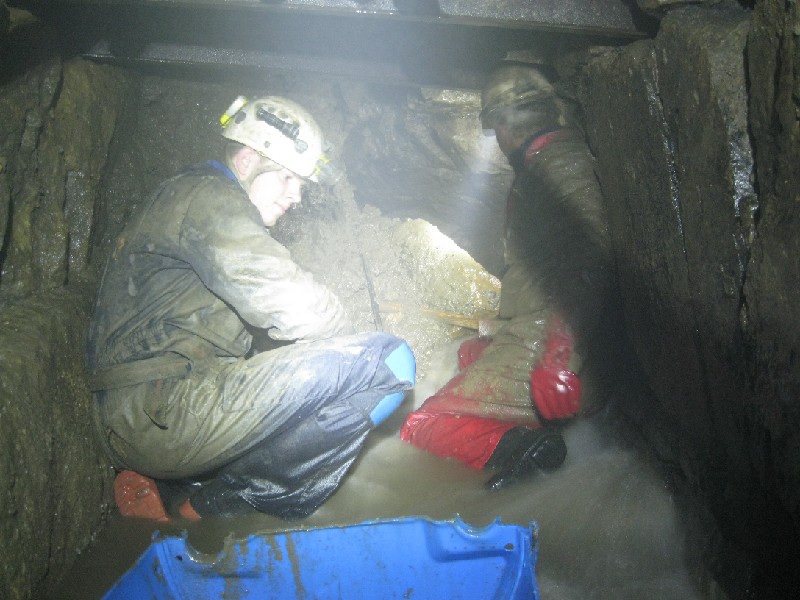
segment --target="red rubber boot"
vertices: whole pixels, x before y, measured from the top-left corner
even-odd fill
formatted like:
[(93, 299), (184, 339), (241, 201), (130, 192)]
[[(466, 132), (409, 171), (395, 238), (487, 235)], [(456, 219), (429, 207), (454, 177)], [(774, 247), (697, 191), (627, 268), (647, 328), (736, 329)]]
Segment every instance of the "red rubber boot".
[(154, 480), (150, 478), (130, 470), (123, 470), (116, 478), (114, 484), (114, 492), (115, 500), (120, 512), (123, 516), (161, 522), (169, 521), (169, 517), (166, 511)]

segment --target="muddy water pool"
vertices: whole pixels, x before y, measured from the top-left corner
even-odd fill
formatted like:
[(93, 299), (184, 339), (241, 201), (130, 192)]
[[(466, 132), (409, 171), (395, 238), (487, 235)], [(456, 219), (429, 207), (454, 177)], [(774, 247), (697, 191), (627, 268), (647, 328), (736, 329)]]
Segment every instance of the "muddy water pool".
[(542, 474), (501, 492), (488, 493), (483, 487), (488, 475), (430, 455), (401, 442), (397, 434), (405, 413), (420, 404), (454, 373), (456, 341), (436, 351), (427, 375), (398, 413), (374, 432), (360, 458), (335, 495), (312, 516), (300, 522), (289, 523), (263, 514), (235, 520), (207, 520), (194, 526), (178, 523), (160, 526), (115, 517), (71, 572), (57, 598), (98, 599), (134, 562), (150, 542), (153, 533), (180, 534), (185, 531), (192, 546), (204, 552), (217, 552), (226, 537), (243, 538), (252, 533), (363, 522), (371, 519), (410, 516), (450, 519), (457, 515), (471, 525), (482, 526), (499, 519), (504, 523), (538, 523), (540, 546), (537, 575), (542, 600), (584, 600), (594, 598), (688, 600), (702, 597), (693, 585), (686, 554), (681, 515), (663, 476), (638, 452), (614, 439), (608, 411), (569, 426), (565, 432), (569, 453), (564, 466), (555, 473)]

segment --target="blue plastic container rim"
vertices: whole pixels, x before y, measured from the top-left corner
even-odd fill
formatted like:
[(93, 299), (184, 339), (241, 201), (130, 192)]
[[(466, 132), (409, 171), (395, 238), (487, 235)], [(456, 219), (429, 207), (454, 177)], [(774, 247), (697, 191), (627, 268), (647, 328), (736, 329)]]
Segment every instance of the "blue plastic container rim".
[(457, 515), (452, 521), (436, 521), (421, 517), (370, 520), (357, 524), (253, 534), (240, 541), (227, 540), (224, 549), (215, 554), (199, 553), (188, 544), (186, 535), (162, 537), (157, 531), (150, 546), (131, 569), (108, 591), (103, 600), (147, 597), (156, 600), (223, 598), (281, 600), (293, 598), (314, 599), (347, 598), (352, 599), (397, 598), (467, 600), (475, 599), (539, 600), (534, 571), (538, 550), (538, 528), (534, 521), (525, 526), (502, 524), (499, 518), (485, 527), (470, 526)]

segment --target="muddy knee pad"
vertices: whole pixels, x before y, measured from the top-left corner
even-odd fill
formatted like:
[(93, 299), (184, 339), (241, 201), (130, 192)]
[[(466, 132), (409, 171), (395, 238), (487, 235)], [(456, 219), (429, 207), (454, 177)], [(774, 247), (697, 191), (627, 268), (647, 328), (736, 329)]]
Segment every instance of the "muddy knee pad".
[[(409, 346), (404, 342), (394, 350), (384, 359), (384, 363), (388, 366), (398, 380), (414, 384), (415, 380), (416, 365), (413, 353)], [(369, 415), (371, 420), (375, 426), (381, 425), (399, 406), (406, 395), (406, 391), (399, 391), (387, 395), (382, 398)]]

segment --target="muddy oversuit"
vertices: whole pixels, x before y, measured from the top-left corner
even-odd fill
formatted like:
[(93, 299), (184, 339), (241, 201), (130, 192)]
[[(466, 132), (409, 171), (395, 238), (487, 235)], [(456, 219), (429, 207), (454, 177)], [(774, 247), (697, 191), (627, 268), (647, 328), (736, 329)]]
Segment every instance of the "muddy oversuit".
[(614, 270), (600, 190), (594, 171), (594, 161), (580, 132), (554, 126), (529, 137), (510, 160), (517, 173), (508, 198), (505, 243), (506, 271), (502, 279), (499, 327), (488, 337), (467, 341), (459, 351), (460, 373), (407, 418), (400, 437), (440, 456), (452, 457), (476, 468), (484, 467), (504, 433), (517, 426), (539, 427), (547, 417), (531, 398), (532, 371), (557, 354), (564, 370), (580, 375), (581, 401), (574, 414), (592, 411), (604, 393), (603, 350), (612, 337), (613, 304), (611, 297)]
[[(94, 371), (98, 425), (102, 442), (117, 466), (193, 488), (192, 505), (199, 514), (236, 514), (252, 508), (286, 517), (300, 517), (311, 513), (333, 492), (359, 452), (368, 432), (374, 427), (368, 416), (384, 395), (411, 388), (411, 382), (398, 380), (383, 360), (404, 341), (383, 333), (352, 335), (344, 310), (336, 297), (293, 262), (288, 251), (271, 237), (252, 203), (226, 167), (214, 162), (197, 166), (169, 180), (144, 204), (122, 233), (107, 266), (92, 321), (89, 345), (90, 368)], [(253, 338), (244, 324), (267, 331), (276, 348), (245, 359)]]

